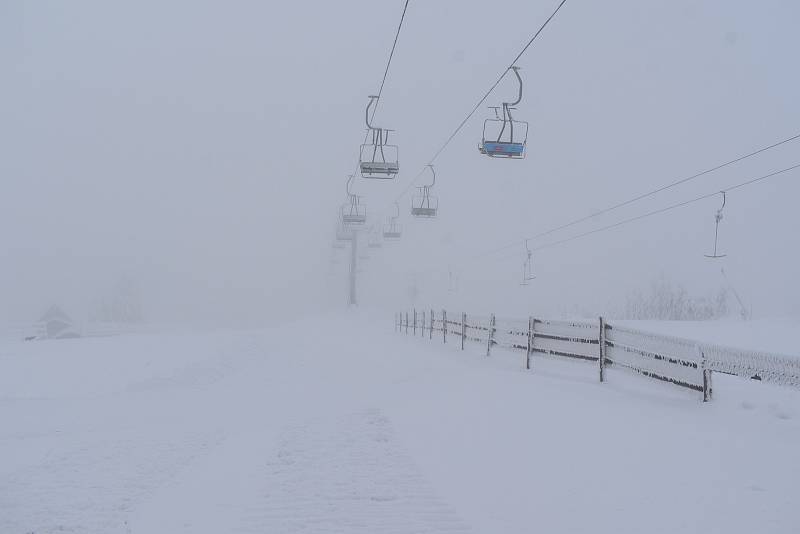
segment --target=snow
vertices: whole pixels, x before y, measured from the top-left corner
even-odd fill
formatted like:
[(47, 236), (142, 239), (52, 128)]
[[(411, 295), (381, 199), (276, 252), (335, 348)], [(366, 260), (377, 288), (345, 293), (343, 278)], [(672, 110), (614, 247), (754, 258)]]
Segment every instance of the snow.
[(696, 341), (752, 350), (790, 355), (800, 357), (797, 340), (800, 335), (800, 317), (786, 317), (745, 321), (732, 319), (709, 321), (614, 321), (615, 324), (631, 325), (636, 328), (656, 333), (689, 339)]
[(715, 401), (703, 404), (696, 393), (611, 370), (608, 383), (599, 384), (594, 364), (534, 357), (532, 371), (522, 370), (524, 355), (495, 348), (487, 359), (484, 345), (469, 342), (463, 352), (456, 345), (392, 332), (391, 313), (318, 318), (265, 330), (143, 335), (0, 344), (0, 532), (12, 534), (63, 532), (100, 533), (258, 533), (627, 532), (797, 532), (800, 527), (800, 461), (800, 391), (715, 374)]

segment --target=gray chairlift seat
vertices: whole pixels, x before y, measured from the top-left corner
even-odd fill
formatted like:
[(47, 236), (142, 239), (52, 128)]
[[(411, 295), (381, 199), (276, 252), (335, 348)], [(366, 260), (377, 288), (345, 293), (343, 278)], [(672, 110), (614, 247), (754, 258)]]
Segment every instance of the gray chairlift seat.
[(361, 204), (359, 196), (352, 193), (350, 187), (354, 176), (350, 175), (347, 180), (346, 189), (348, 197), (348, 201), (340, 207), (340, 220), (343, 226), (363, 226), (366, 222), (366, 208)]
[(343, 205), (340, 210), (342, 223), (347, 226), (363, 226), (366, 222), (366, 212), (365, 207), (358, 204), (350, 202)]
[(383, 227), (383, 232), (382, 232), (384, 240), (396, 241), (402, 238), (402, 226), (397, 221), (400, 215), (399, 203), (395, 202), (395, 206), (396, 212), (394, 216), (389, 219), (387, 223)]
[(354, 232), (350, 229), (342, 225), (338, 225), (336, 233), (336, 242), (342, 245), (338, 248), (344, 248), (344, 243), (352, 241), (354, 238)]
[(370, 96), (365, 118), (368, 131), (372, 133), (371, 143), (361, 144), (359, 158), (360, 171), (363, 178), (372, 179), (393, 179), (399, 172), (398, 146), (389, 144), (388, 139), (389, 133), (393, 130), (373, 127), (370, 121), (370, 107), (378, 100), (378, 96)]
[(428, 167), (433, 174), (433, 179), (431, 184), (422, 186), (417, 188), (418, 193), (412, 197), (411, 214), (416, 217), (423, 218), (433, 218), (437, 216), (438, 208), (438, 197), (431, 195), (430, 191), (435, 184), (436, 176), (433, 166), (429, 164)]
[(383, 231), (383, 238), (386, 240), (397, 240), (401, 239), (402, 235), (402, 230), (400, 225), (394, 223), (390, 223), (385, 225)]

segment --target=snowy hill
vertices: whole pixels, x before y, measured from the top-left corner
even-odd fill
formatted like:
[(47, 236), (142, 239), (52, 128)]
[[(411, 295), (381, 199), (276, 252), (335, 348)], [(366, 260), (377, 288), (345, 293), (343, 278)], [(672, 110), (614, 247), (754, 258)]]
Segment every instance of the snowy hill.
[(537, 359), (533, 371), (522, 371), (518, 354), (497, 349), (489, 359), (474, 351), (393, 333), (390, 319), (354, 315), (348, 318), (327, 317), (261, 331), (144, 335), (37, 342), (3, 342), (0, 354), (0, 532), (162, 533), (285, 532), (395, 533), (664, 532), (796, 532), (800, 519), (800, 464), (795, 460), (800, 437), (800, 392), (790, 389), (719, 375), (714, 403), (701, 404), (694, 393), (618, 373), (599, 385), (593, 365)]

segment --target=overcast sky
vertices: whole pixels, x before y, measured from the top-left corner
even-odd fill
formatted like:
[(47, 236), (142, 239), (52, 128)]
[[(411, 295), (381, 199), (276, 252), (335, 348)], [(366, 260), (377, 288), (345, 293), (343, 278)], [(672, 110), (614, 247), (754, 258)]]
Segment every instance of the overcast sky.
[[(337, 208), (345, 199), (345, 177), (355, 169), (367, 95), (377, 92), (403, 2), (354, 0), (305, 2), (28, 2), (0, 1), (0, 245), (0, 310), (4, 319), (25, 320), (55, 302), (81, 316), (123, 278), (136, 281), (148, 319), (250, 323), (346, 304), (346, 257), (332, 271), (329, 264)], [(408, 196), (400, 200), (405, 237), (365, 261), (359, 289), (364, 305), (406, 306), (413, 283), (418, 287), (417, 305), (461, 306), (472, 311), (559, 313), (571, 310), (603, 311), (662, 274), (696, 294), (714, 293), (722, 284), (721, 266), (758, 316), (800, 313), (798, 210), (800, 170), (729, 194), (719, 242), (727, 258), (715, 262), (702, 257), (712, 249), (718, 197), (534, 254), (537, 279), (529, 288), (519, 288), (524, 246), (469, 263), (466, 258), (546, 230), (800, 132), (800, 76), (797, 69), (799, 4), (793, 1), (569, 1), (519, 63), (526, 90), (516, 116), (530, 122), (527, 160), (501, 161), (478, 154), (482, 122), (489, 112), (483, 106), (436, 161), (441, 215), (434, 221), (410, 221)], [(556, 1), (507, 0), (500, 10), (472, 0), (411, 0), (375, 124), (396, 130), (402, 174), (394, 181), (356, 182), (373, 221), (391, 214), (394, 201), (555, 7)], [(800, 163), (800, 140), (531, 244), (538, 246)], [(509, 76), (485, 103), (493, 106), (516, 95), (515, 80)], [(448, 269), (460, 277), (459, 293), (447, 294)]]

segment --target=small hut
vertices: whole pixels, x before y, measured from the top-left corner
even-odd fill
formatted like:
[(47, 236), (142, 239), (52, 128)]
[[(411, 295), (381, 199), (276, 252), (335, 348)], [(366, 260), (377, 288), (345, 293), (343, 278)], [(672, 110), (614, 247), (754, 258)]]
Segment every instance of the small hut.
[(80, 337), (79, 333), (75, 330), (72, 319), (58, 306), (53, 305), (40, 317), (39, 322), (43, 329), (44, 336), (49, 339), (63, 339)]

